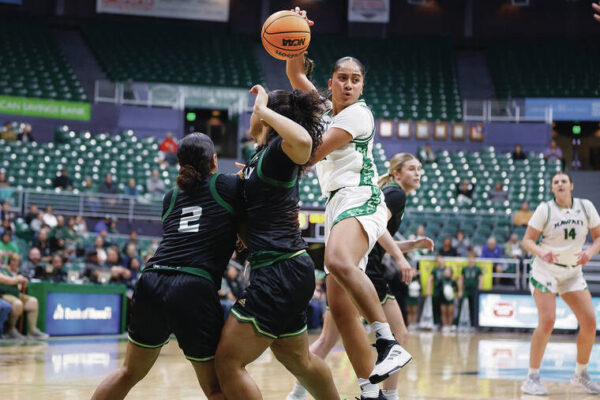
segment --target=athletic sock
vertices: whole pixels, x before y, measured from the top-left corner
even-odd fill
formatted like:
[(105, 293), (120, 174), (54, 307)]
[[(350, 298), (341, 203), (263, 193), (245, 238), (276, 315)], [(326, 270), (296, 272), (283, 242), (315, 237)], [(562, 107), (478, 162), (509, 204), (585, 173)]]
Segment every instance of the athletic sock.
[(396, 390), (382, 390), (382, 392), (386, 400), (398, 400), (398, 394)]
[(391, 331), (389, 324), (386, 322), (380, 322), (374, 321), (371, 325), (372, 330), (376, 333), (376, 338), (378, 339), (395, 340), (395, 339)]
[(586, 370), (587, 366), (587, 364), (584, 364), (576, 363), (576, 367), (575, 372), (578, 376), (579, 375)]
[(539, 368), (537, 369), (529, 368), (529, 370), (528, 375), (537, 374), (541, 373)]
[(301, 384), (297, 383), (296, 382), (291, 393), (290, 392), (290, 396), (293, 396), (294, 398), (301, 399), (305, 399), (306, 397), (306, 390)]
[(365, 398), (370, 398), (377, 399), (379, 395), (379, 389), (378, 385), (370, 383), (369, 379), (358, 378), (358, 382), (361, 389), (361, 396)]

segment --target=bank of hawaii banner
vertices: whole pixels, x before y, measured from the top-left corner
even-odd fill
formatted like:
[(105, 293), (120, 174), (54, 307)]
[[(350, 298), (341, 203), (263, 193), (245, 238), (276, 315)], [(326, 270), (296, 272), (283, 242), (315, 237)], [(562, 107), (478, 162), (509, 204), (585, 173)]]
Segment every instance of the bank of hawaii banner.
[(0, 96), (0, 113), (7, 114), (52, 118), (78, 120), (90, 120), (90, 104), (82, 102), (74, 102), (45, 99), (4, 96)]
[(227, 22), (229, 18), (229, 0), (97, 0), (97, 7), (96, 9), (98, 13), (110, 13), (136, 15), (143, 16), (188, 19), (206, 20), (223, 22)]

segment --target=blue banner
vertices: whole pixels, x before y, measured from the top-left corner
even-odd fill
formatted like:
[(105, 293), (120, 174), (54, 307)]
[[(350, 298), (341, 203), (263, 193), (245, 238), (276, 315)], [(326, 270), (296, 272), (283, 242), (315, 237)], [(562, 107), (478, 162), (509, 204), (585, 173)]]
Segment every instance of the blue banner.
[[(517, 328), (536, 328), (538, 321), (538, 314), (536, 305), (532, 296), (528, 294), (511, 294), (489, 293), (479, 293), (479, 326), (484, 327)], [(578, 325), (576, 317), (562, 298), (558, 297), (556, 303), (556, 310), (555, 329), (576, 330)], [(600, 298), (594, 297), (593, 302), (597, 323), (597, 330), (600, 330)]]
[(600, 121), (600, 98), (525, 98), (525, 117), (544, 117), (548, 107), (552, 107), (552, 112), (553, 120), (558, 121)]
[(47, 294), (46, 313), (46, 332), (51, 335), (78, 335), (101, 334), (120, 334), (122, 295), (118, 294), (67, 293), (53, 292)]

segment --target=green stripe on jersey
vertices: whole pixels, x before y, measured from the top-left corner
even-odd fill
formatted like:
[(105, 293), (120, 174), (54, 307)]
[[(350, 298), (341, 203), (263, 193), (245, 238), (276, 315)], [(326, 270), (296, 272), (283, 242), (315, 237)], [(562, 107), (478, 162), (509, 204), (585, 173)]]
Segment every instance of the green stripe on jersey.
[(256, 333), (263, 336), (267, 337), (271, 339), (277, 339), (277, 336), (262, 330), (259, 326), (258, 323), (254, 317), (243, 316), (240, 312), (233, 308), (230, 311), (233, 316), (241, 322), (246, 322), (251, 323)]
[(207, 362), (212, 361), (216, 358), (215, 357), (214, 355), (209, 357), (200, 358), (196, 358), (192, 357), (186, 355), (185, 358), (191, 361), (196, 362), (203, 363)]
[(232, 214), (236, 214), (232, 206), (223, 199), (218, 192), (216, 188), (216, 182), (217, 178), (220, 174), (221, 173), (217, 173), (212, 176), (210, 180), (209, 187), (211, 194), (215, 201), (229, 212)]
[(304, 327), (297, 331), (296, 332), (286, 333), (279, 335), (279, 337), (280, 339), (285, 338), (289, 338), (298, 336), (302, 334), (307, 331), (307, 325), (304, 325)]
[(138, 347), (144, 348), (147, 349), (156, 349), (161, 347), (165, 345), (169, 342), (169, 338), (164, 342), (158, 345), (147, 345), (136, 341), (129, 336), (128, 338), (129, 342)]
[(254, 252), (248, 256), (249, 263), (252, 270), (266, 266), (272, 265), (277, 262), (292, 258), (298, 256), (309, 256), (305, 249), (294, 252), (262, 251)]
[(161, 220), (163, 223), (167, 217), (172, 210), (175, 204), (176, 197), (177, 197), (178, 188), (176, 185), (173, 190), (173, 192), (171, 196), (170, 204), (167, 210), (163, 216)]

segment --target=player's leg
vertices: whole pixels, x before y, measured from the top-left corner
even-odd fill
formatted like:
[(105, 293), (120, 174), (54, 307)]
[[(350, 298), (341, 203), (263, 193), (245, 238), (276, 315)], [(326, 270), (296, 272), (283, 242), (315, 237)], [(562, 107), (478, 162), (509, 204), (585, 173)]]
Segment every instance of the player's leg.
[[(385, 313), (393, 333), (399, 343), (405, 348), (408, 340), (408, 332), (398, 302), (394, 299), (388, 298), (383, 307)], [(398, 380), (399, 372), (390, 375), (382, 384), (383, 392), (386, 400), (393, 400), (398, 398), (396, 390), (398, 385)]]
[(339, 396), (332, 377), (331, 372), (323, 360), (317, 356), (309, 352), (308, 339), (308, 334), (305, 332), (297, 336), (275, 340), (271, 345), (271, 349), (276, 357), (301, 383), (311, 394), (316, 400), (325, 399), (338, 400)]
[(130, 342), (127, 346), (125, 359), (123, 365), (103, 380), (94, 393), (91, 400), (115, 400), (124, 399), (127, 394), (135, 384), (144, 378), (154, 364), (161, 350), (162, 346), (155, 348), (144, 348), (135, 345)]
[(207, 396), (208, 400), (224, 400), (226, 399), (221, 390), (217, 377), (213, 360), (205, 362), (200, 362), (190, 361), (195, 371), (199, 383), (205, 395)]

